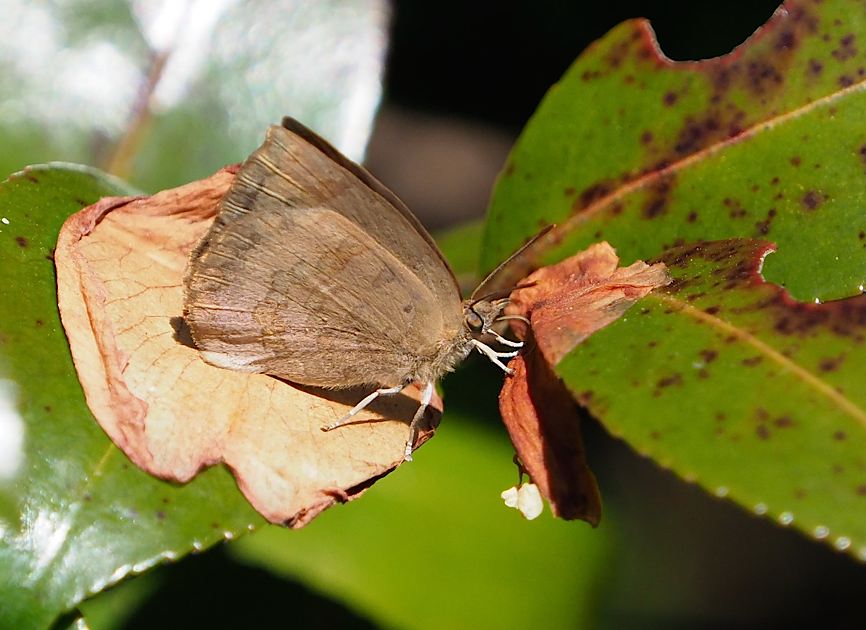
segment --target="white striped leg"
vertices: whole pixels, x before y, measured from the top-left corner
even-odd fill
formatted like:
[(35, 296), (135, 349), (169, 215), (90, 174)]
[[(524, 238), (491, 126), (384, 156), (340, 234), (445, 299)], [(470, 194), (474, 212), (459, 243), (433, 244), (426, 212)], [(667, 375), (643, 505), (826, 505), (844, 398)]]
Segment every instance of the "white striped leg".
[(517, 355), (519, 351), (507, 352), (497, 352), (485, 344), (476, 339), (472, 339), (472, 342), (478, 351), (487, 356), (491, 361), (502, 369), (505, 373), (510, 375), (513, 374), (513, 370), (509, 368), (498, 359), (503, 358), (511, 358)]
[(506, 338), (500, 335), (493, 330), (489, 330), (487, 334), (490, 334), (500, 343), (504, 345), (516, 348), (521, 348), (524, 346), (524, 342), (520, 341), (513, 341)]
[(382, 388), (375, 391), (368, 395), (357, 404), (345, 415), (336, 421), (321, 428), (324, 431), (329, 431), (349, 423), (352, 418), (365, 408), (377, 398), (384, 395), (391, 395), (399, 393), (406, 385), (402, 385), (389, 388)]
[(410, 424), (410, 435), (405, 447), (404, 458), (405, 461), (413, 461), (412, 454), (415, 440), (416, 440), (419, 426), (424, 417), (425, 412), (431, 401), (434, 388), (434, 382), (427, 382), (424, 387), (421, 398), (420, 405), (413, 418)]

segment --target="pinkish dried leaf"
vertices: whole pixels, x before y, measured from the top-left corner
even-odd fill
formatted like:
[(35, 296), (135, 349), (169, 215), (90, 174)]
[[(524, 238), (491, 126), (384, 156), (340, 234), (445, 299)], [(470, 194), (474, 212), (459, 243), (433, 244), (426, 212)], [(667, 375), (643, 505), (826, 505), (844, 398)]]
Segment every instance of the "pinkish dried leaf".
[[(407, 425), (418, 403), (405, 395), (379, 400), (358, 416), (358, 423), (326, 434), (319, 429), (342, 415), (363, 395), (357, 391), (321, 391), (284, 382), (265, 375), (237, 373), (207, 365), (184, 337), (182, 321), (182, 280), (189, 253), (212, 222), (219, 201), (233, 179), (235, 169), (225, 169), (206, 179), (148, 197), (104, 199), (69, 218), (60, 233), (56, 251), (59, 308), (75, 363), (91, 411), (108, 435), (136, 464), (153, 475), (179, 482), (188, 481), (203, 468), (222, 462), (231, 467), (240, 488), (252, 505), (270, 521), (299, 528), (332, 504), (356, 498), (378, 478), (394, 469), (403, 459)], [(432, 427), (420, 436), (419, 444), (432, 436)]]

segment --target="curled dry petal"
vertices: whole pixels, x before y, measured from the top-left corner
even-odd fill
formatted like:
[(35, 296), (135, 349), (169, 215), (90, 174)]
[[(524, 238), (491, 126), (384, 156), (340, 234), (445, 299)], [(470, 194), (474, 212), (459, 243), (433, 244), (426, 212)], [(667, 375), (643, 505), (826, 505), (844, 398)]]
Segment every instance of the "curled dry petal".
[(648, 265), (640, 261), (624, 268), (618, 268), (618, 258), (609, 243), (599, 243), (555, 265), (539, 269), (520, 283), (528, 286), (512, 292), (508, 314), (525, 316), (531, 323), (530, 331), (518, 320), (512, 320), (517, 333), (527, 338), (526, 350), (509, 364), (515, 373), (506, 382), (500, 394), (500, 411), (522, 466), (550, 504), (554, 514), (567, 519), (580, 518), (596, 526), (601, 516), (601, 504), (596, 481), (587, 465), (579, 426), (578, 408), (572, 396), (552, 369), (568, 352), (593, 333), (616, 320), (637, 300), (656, 287), (667, 285), (670, 281), (663, 264)]
[[(89, 407), (104, 430), (135, 464), (158, 477), (181, 482), (189, 481), (202, 468), (223, 462), (231, 468), (244, 495), (268, 520), (298, 528), (334, 503), (353, 499), (402, 461), (408, 424), (417, 406), (418, 392), (378, 400), (358, 416), (358, 423), (327, 433), (319, 429), (342, 415), (364, 395), (356, 390), (326, 392), (287, 383), (265, 375), (237, 373), (207, 365), (191, 345), (182, 322), (182, 280), (188, 255), (213, 220), (218, 202), (233, 179), (235, 170), (229, 167), (206, 179), (148, 197), (104, 199), (69, 218), (60, 233), (55, 256), (60, 314)], [(436, 398), (433, 424), (437, 422), (442, 403)], [(432, 436), (432, 428), (421, 434), (419, 444)]]
[(615, 251), (607, 242), (601, 242), (557, 264), (542, 268), (529, 275), (523, 282), (532, 286), (513, 292), (509, 313), (522, 315), (530, 319), (534, 335), (539, 347), (550, 365), (555, 365), (571, 350), (591, 334), (616, 320), (636, 301), (657, 287), (667, 285), (670, 281), (663, 263), (649, 264), (639, 261), (620, 269)]

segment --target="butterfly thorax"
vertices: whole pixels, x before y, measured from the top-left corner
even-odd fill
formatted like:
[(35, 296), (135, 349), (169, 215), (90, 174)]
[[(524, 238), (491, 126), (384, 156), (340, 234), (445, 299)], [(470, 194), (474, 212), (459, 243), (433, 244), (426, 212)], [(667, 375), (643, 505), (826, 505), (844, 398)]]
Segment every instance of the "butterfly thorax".
[(463, 301), (464, 316), (461, 326), (451, 334), (446, 334), (438, 343), (432, 357), (425, 357), (417, 362), (416, 367), (406, 380), (417, 382), (436, 382), (446, 374), (453, 371), (468, 355), (474, 346), (473, 339), (479, 339), (488, 333), (506, 305), (508, 300), (492, 300), (470, 301)]

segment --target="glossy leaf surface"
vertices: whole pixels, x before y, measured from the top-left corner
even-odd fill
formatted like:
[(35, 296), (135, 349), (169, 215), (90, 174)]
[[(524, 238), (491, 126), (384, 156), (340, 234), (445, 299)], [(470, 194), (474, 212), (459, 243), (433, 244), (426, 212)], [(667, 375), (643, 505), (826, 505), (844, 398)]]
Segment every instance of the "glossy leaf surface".
[[(781, 289), (760, 279), (758, 267), (771, 248), (765, 241), (731, 240), (681, 248), (662, 256), (675, 282), (650, 294), (621, 319), (588, 339), (557, 366), (574, 395), (615, 434), (625, 437), (639, 451), (721, 497), (729, 497), (759, 514), (771, 517), (866, 560), (866, 400), (861, 383), (866, 367), (866, 295), (820, 305), (793, 302)], [(614, 362), (609, 356), (629, 357)]]
[(98, 172), (73, 166), (58, 165), (28, 169), (0, 184), (0, 257), (4, 262), (4, 281), (0, 287), (0, 380), (2, 387), (0, 509), (0, 627), (42, 627), (84, 598), (131, 573), (140, 572), (157, 563), (241, 534), (261, 521), (238, 492), (228, 472), (214, 468), (183, 488), (159, 481), (136, 469), (105, 436), (86, 407), (57, 312), (52, 252), (59, 228), (68, 215), (106, 195), (131, 194), (130, 188)]

